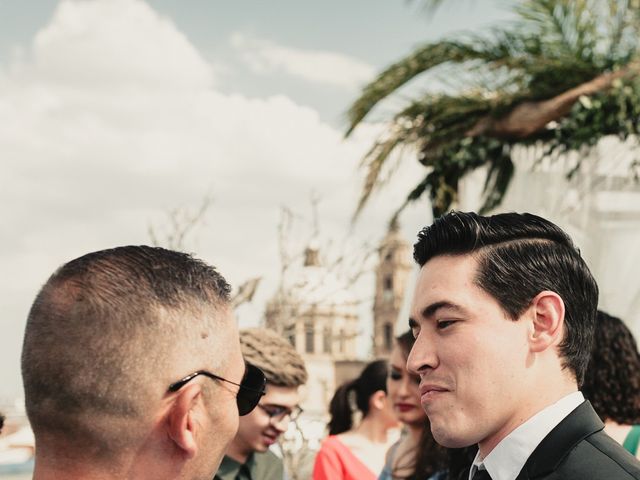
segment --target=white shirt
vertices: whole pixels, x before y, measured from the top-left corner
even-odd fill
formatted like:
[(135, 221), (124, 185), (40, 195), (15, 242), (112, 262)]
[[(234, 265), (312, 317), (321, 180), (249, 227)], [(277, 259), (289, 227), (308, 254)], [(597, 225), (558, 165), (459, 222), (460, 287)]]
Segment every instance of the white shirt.
[(529, 457), (544, 438), (567, 416), (585, 400), (581, 392), (577, 391), (564, 397), (536, 414), (505, 437), (494, 448), (483, 460), (480, 456), (480, 452), (477, 453), (469, 473), (469, 480), (471, 480), (477, 469), (486, 469), (493, 480), (514, 480), (522, 469)]

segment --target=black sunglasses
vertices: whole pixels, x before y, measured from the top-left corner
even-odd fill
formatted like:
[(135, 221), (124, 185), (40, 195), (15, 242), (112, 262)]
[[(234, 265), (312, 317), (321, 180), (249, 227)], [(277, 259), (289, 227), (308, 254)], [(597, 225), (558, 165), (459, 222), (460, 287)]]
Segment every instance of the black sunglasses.
[(170, 385), (168, 389), (169, 392), (176, 392), (195, 377), (202, 375), (212, 379), (229, 383), (239, 387), (236, 399), (239, 415), (243, 416), (249, 413), (254, 409), (265, 392), (266, 379), (264, 374), (259, 368), (247, 363), (244, 376), (240, 384), (233, 382), (204, 370), (197, 371)]

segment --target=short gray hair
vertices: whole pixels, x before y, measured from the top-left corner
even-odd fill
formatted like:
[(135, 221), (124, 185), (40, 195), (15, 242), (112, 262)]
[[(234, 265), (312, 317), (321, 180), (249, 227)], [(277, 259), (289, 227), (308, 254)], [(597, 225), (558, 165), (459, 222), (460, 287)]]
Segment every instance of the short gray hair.
[[(184, 344), (194, 344), (200, 336), (207, 338), (218, 321), (210, 311), (228, 305), (230, 288), (224, 278), (212, 267), (186, 254), (156, 247), (126, 246), (87, 254), (64, 265), (52, 275), (36, 297), (27, 319), (22, 354), (22, 369), (27, 413), (36, 437), (40, 434), (52, 439), (58, 438), (91, 452), (111, 453), (144, 432), (122, 431), (136, 429), (133, 425), (126, 429), (127, 422), (144, 418), (145, 403), (157, 395), (148, 378), (167, 374), (170, 353)], [(184, 315), (205, 310), (209, 315)]]

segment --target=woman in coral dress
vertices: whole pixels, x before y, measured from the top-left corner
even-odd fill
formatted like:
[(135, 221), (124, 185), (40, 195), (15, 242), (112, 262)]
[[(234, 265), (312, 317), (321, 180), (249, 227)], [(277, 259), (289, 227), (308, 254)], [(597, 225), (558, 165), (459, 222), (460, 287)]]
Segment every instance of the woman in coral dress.
[[(386, 451), (396, 438), (390, 431), (399, 425), (386, 392), (386, 381), (388, 374), (388, 363), (382, 359), (368, 364), (357, 379), (347, 382), (338, 388), (330, 403), (329, 409), (331, 416), (329, 424), (329, 435), (324, 441), (316, 457), (313, 473), (313, 480), (376, 480), (384, 465)], [(356, 409), (361, 413), (363, 419), (353, 428), (353, 418)], [(352, 408), (354, 402), (356, 408)]]

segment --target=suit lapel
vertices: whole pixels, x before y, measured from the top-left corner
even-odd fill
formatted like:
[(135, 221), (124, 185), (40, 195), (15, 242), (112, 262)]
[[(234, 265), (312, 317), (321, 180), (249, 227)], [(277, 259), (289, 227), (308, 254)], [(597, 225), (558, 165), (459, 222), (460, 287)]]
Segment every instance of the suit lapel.
[(599, 418), (588, 401), (585, 401), (575, 409), (556, 426), (542, 441), (530, 456), (516, 480), (527, 480), (546, 475), (554, 471), (577, 444), (590, 435), (603, 429), (604, 425)]

